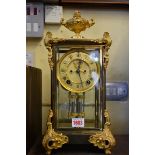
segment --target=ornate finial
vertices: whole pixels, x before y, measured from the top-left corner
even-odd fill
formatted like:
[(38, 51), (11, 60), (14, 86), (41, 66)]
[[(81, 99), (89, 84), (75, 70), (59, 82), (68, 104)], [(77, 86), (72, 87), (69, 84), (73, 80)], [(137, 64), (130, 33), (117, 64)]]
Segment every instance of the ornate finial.
[(81, 17), (80, 11), (75, 11), (73, 16), (74, 17), (70, 19), (65, 22), (64, 23), (64, 19), (62, 17), (61, 24), (63, 25), (68, 29), (71, 31), (73, 31), (75, 34), (76, 35), (71, 38), (85, 38), (80, 35), (81, 31), (85, 31), (85, 29), (90, 27), (94, 25), (95, 23), (93, 19), (90, 20), (90, 22), (87, 20)]

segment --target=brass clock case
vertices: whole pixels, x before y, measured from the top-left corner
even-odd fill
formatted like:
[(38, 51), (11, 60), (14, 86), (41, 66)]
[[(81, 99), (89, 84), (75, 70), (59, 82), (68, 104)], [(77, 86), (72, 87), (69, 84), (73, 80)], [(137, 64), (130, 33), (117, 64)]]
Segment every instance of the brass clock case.
[(76, 93), (80, 93), (85, 92), (91, 89), (95, 86), (99, 79), (100, 75), (100, 71), (99, 58), (97, 57), (95, 58), (91, 56), (89, 52), (88, 52), (83, 48), (73, 48), (63, 55), (57, 63), (57, 78), (63, 87), (69, 91)]
[[(87, 144), (88, 141), (96, 146), (101, 149), (104, 149), (106, 154), (111, 154), (111, 149), (116, 143), (114, 138), (110, 130), (110, 122), (109, 115), (106, 109), (106, 71), (109, 61), (109, 51), (112, 41), (108, 32), (105, 32), (101, 38), (97, 39), (87, 39), (80, 35), (80, 31), (81, 32), (95, 24), (93, 20), (89, 21), (82, 18), (79, 11), (75, 11), (74, 17), (66, 21), (62, 20), (61, 23), (63, 25), (71, 31), (75, 32), (75, 36), (68, 38), (53, 38), (53, 34), (51, 32), (47, 32), (44, 41), (44, 43), (48, 51), (48, 61), (51, 71), (51, 108), (55, 115), (50, 114), (47, 126), (47, 131), (43, 140), (43, 145), (49, 155), (52, 150), (62, 147), (62, 145), (68, 142), (68, 139), (70, 144)], [(98, 57), (99, 61), (94, 61), (92, 67), (88, 60), (90, 60), (90, 51), (94, 52), (95, 49), (99, 54)], [(92, 79), (86, 87), (86, 82), (92, 74), (94, 67), (95, 69), (95, 73), (97, 76), (96, 80)], [(75, 119), (83, 120), (83, 126), (73, 126), (74, 120)], [(75, 55), (78, 50), (82, 57), (78, 59)], [(51, 148), (45, 144), (49, 144), (49, 140), (53, 142)], [(64, 65), (66, 70), (65, 69), (61, 74), (61, 70)], [(71, 60), (68, 60), (69, 56), (73, 56)], [(73, 87), (69, 84), (75, 84), (75, 87)], [(83, 58), (86, 56), (87, 57), (87, 61)], [(68, 84), (66, 80), (70, 80)], [(63, 62), (66, 61), (66, 66)]]

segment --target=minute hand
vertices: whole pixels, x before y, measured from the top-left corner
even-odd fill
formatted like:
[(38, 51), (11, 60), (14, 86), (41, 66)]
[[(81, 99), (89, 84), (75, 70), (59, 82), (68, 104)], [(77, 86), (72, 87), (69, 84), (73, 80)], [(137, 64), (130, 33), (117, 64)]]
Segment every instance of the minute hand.
[(82, 88), (83, 86), (81, 77), (80, 70), (81, 61), (79, 61), (79, 63), (77, 71), (78, 74), (81, 82)]

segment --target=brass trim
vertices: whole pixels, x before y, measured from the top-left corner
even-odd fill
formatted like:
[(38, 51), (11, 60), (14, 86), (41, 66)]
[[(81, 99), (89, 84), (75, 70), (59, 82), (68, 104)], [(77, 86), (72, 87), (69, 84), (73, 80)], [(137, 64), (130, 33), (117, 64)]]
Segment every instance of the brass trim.
[(50, 40), (52, 40), (52, 33), (48, 32), (47, 31), (44, 41), (44, 45), (45, 43), (46, 48), (48, 51), (48, 62), (51, 70), (53, 70), (54, 63), (53, 62), (53, 54), (52, 47), (49, 41)]
[(103, 53), (104, 51), (103, 56), (104, 54), (103, 59), (103, 65), (106, 70), (109, 62), (109, 55), (108, 50), (109, 50), (112, 43), (112, 41), (108, 32), (105, 32), (103, 36), (103, 41), (105, 44), (105, 46), (103, 46)]
[(111, 154), (111, 151), (112, 147), (116, 145), (116, 141), (110, 129), (110, 125), (111, 125), (109, 114), (107, 110), (104, 111), (105, 122), (103, 131), (95, 133), (95, 134), (90, 136), (88, 141), (96, 146), (100, 149), (104, 149), (105, 150), (105, 154)]
[(80, 117), (84, 118), (85, 114), (84, 112), (77, 113), (73, 113), (69, 112), (68, 115), (71, 119), (72, 118)]
[(61, 148), (65, 143), (69, 143), (67, 142), (69, 141), (67, 136), (66, 136), (61, 133), (59, 133), (55, 132), (52, 126), (51, 119), (53, 116), (53, 111), (51, 110), (49, 110), (49, 113), (47, 123), (47, 131), (46, 131), (42, 141), (42, 144), (45, 149), (47, 154), (50, 155), (51, 155), (52, 150), (55, 149)]

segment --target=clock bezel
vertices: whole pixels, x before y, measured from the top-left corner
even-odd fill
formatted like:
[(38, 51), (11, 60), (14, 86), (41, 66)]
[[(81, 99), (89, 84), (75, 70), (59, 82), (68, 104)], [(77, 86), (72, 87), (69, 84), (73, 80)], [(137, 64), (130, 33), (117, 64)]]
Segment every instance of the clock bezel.
[[(79, 47), (76, 46), (75, 48), (74, 46), (68, 50), (67, 51), (57, 62), (56, 67), (57, 65), (57, 71), (56, 75), (57, 73), (57, 78), (60, 83), (62, 87), (69, 91), (76, 93), (80, 93), (88, 91), (92, 89), (96, 84), (99, 80), (100, 78), (100, 59), (97, 63), (96, 61), (95, 63), (97, 67), (97, 71), (98, 79), (95, 81), (93, 81), (93, 84), (89, 87), (85, 89), (82, 89), (76, 90), (73, 88), (71, 88), (65, 84), (64, 83), (61, 78), (60, 75), (60, 65), (64, 58), (70, 54), (72, 53), (79, 52), (75, 50), (80, 50), (80, 53), (84, 53), (88, 55), (89, 55), (89, 53), (87, 49), (86, 51), (86, 47), (82, 46), (84, 47), (79, 46)], [(98, 45), (98, 50), (100, 56), (100, 54), (101, 50), (99, 46)], [(81, 59), (81, 60), (85, 61), (82, 59)], [(94, 50), (94, 45), (93, 48)]]

